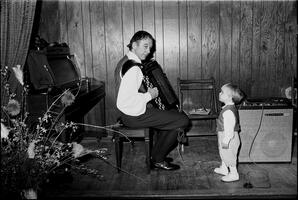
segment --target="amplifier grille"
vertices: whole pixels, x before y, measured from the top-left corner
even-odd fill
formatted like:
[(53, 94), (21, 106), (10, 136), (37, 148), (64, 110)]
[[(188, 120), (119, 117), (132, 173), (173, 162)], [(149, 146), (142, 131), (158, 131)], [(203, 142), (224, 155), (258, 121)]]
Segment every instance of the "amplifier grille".
[(257, 109), (253, 110), (239, 110), (240, 123), (241, 127), (241, 131), (240, 135), (241, 141), (241, 146), (239, 154), (239, 162), (290, 162), (291, 160), (292, 145), (293, 109)]

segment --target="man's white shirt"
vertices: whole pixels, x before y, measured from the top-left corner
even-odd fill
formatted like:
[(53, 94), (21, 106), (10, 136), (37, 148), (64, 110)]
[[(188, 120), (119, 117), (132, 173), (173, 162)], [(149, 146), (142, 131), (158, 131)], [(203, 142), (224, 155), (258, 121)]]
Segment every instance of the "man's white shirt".
[[(145, 113), (147, 103), (151, 100), (151, 96), (150, 93), (146, 92), (147, 93), (141, 93), (138, 91), (142, 83), (143, 78), (143, 74), (141, 70), (138, 66), (133, 66), (125, 73), (123, 77), (121, 75), (121, 69), (119, 76), (121, 77), (121, 81), (117, 98), (117, 100), (116, 104), (118, 109), (122, 112), (127, 115), (134, 116), (138, 116)], [(128, 59), (133, 60), (138, 63), (141, 63), (141, 61), (133, 52), (129, 51), (126, 55), (127, 55)]]

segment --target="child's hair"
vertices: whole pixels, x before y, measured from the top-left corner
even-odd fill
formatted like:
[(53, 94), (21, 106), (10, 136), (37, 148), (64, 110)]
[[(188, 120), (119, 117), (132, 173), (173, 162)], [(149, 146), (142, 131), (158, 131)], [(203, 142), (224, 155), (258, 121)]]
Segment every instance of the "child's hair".
[(240, 103), (244, 97), (245, 96), (243, 92), (239, 89), (239, 87), (231, 83), (228, 83), (224, 85), (229, 88), (231, 91), (232, 101), (236, 104)]

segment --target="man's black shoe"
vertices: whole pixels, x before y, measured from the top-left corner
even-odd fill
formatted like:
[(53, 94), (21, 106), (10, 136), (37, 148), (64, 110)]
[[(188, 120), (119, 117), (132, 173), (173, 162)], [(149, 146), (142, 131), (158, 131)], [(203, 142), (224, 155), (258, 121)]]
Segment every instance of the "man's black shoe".
[[(167, 157), (163, 160), (169, 163), (174, 161), (174, 159), (170, 157)], [(151, 164), (153, 162), (151, 157)]]
[(164, 160), (169, 163), (172, 162), (173, 162), (174, 159), (170, 157), (166, 157)]
[(170, 170), (176, 170), (180, 169), (180, 166), (175, 164), (169, 163), (165, 161), (162, 162), (152, 163), (152, 168), (155, 169)]

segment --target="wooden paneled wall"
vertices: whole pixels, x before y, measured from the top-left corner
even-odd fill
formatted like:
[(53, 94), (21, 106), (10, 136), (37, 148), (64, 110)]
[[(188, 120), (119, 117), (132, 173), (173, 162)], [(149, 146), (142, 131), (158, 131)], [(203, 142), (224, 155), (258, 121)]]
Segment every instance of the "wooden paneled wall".
[[(118, 61), (128, 50), (126, 46), (134, 33), (142, 29), (148, 31), (155, 37), (157, 42), (156, 59), (162, 66), (174, 88), (177, 86), (177, 77), (188, 79), (215, 77), (218, 91), (221, 85), (227, 82), (232, 82), (238, 85), (250, 97), (261, 97), (284, 96), (283, 89), (291, 85), (291, 79), (297, 72), (297, 5), (295, 1), (197, 1), (193, 0), (165, 1), (158, 0), (154, 1), (140, 0), (131, 1), (69, 0), (43, 0), (39, 28), (39, 34), (49, 42), (68, 42), (72, 52), (79, 58), (80, 68), (82, 75), (105, 81), (106, 85), (106, 113), (107, 125), (116, 121), (115, 110), (114, 69)], [(88, 123), (96, 124), (98, 120), (97, 106), (86, 117)]]

